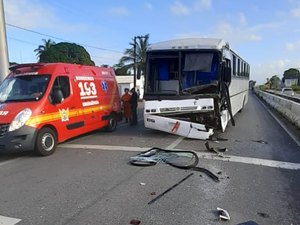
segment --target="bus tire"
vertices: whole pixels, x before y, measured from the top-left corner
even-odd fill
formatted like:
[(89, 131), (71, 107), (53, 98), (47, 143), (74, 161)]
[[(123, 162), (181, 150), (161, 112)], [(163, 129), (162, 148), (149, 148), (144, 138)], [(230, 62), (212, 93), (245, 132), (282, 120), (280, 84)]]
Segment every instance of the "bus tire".
[(107, 130), (105, 131), (111, 132), (116, 130), (117, 125), (117, 121), (116, 117), (113, 113), (109, 116), (108, 123), (108, 124), (105, 129)]
[(40, 156), (47, 156), (53, 154), (55, 151), (57, 143), (57, 136), (56, 132), (52, 129), (48, 127), (44, 127), (46, 128), (42, 128), (38, 133), (36, 141), (35, 149), (35, 153)]

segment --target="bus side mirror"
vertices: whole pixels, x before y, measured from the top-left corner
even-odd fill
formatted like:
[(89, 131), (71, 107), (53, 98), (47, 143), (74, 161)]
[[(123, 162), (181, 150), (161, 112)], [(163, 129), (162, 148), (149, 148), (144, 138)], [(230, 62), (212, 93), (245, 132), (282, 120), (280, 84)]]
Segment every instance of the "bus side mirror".
[(231, 74), (231, 68), (229, 67), (225, 67), (224, 70), (224, 81), (227, 83), (231, 83), (231, 77), (232, 79)]

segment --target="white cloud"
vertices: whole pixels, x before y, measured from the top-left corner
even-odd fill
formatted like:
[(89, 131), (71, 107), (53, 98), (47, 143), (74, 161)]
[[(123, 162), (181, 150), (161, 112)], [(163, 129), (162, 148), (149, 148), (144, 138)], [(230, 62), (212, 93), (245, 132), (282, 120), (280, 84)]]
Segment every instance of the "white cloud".
[(262, 40), (262, 37), (258, 35), (254, 34), (252, 34), (249, 36), (249, 40), (252, 41), (258, 41)]
[(48, 27), (55, 26), (51, 24), (57, 23), (57, 19), (55, 14), (50, 8), (43, 5), (35, 1), (25, 0), (20, 1), (16, 0), (5, 0), (4, 4), (6, 21), (7, 23), (19, 26), (28, 28), (28, 29), (40, 27)]
[(292, 16), (296, 18), (300, 18), (300, 8), (294, 8), (296, 9), (292, 9), (291, 12)]
[(247, 22), (246, 19), (245, 15), (243, 13), (239, 13), (239, 21), (241, 25), (246, 25)]
[(250, 28), (254, 31), (262, 31), (272, 29), (280, 29), (286, 25), (286, 22), (279, 22), (275, 21), (277, 22), (262, 23), (264, 24), (258, 24)]
[(293, 51), (300, 50), (300, 40), (297, 41), (292, 43), (287, 43), (286, 45), (286, 49), (289, 51)]
[(174, 35), (174, 39), (178, 39), (191, 38), (205, 38), (209, 36), (202, 34), (204, 33), (196, 32), (190, 32), (188, 33), (179, 33)]
[(100, 66), (104, 64), (111, 66), (112, 66), (118, 63), (120, 58), (124, 55), (121, 53), (107, 52), (103, 52), (99, 53), (99, 51), (95, 50), (90, 50), (89, 48), (89, 51), (91, 58), (95, 63), (98, 66)]
[(170, 9), (173, 14), (178, 15), (189, 15), (189, 11), (188, 7), (183, 4), (179, 1), (176, 1), (172, 6), (171, 4)]
[(191, 11), (200, 11), (207, 10), (211, 8), (211, 1), (213, 0), (196, 0), (194, 3), (193, 8), (191, 8), (183, 4), (182, 2), (178, 1), (174, 2), (170, 7), (171, 12), (176, 15), (182, 15), (186, 16), (190, 14)]
[(249, 41), (261, 41), (263, 38), (251, 29), (252, 28), (234, 26), (229, 23), (224, 22), (220, 22), (215, 28), (214, 26), (214, 31), (212, 35), (216, 37), (221, 37), (226, 40), (230, 42), (235, 44), (240, 42)]
[(111, 8), (109, 11), (110, 14), (118, 16), (125, 16), (129, 15), (129, 12), (127, 8), (123, 7), (114, 7), (116, 8)]
[(197, 0), (194, 5), (194, 9), (198, 11), (205, 9), (206, 10), (211, 8), (211, 0)]
[(221, 22), (212, 28), (212, 32), (210, 33), (193, 32), (185, 33), (177, 33), (174, 38), (183, 38), (204, 37), (210, 37), (221, 38), (227, 41), (233, 45), (243, 42), (252, 42), (256, 41), (255, 42), (263, 40), (262, 36), (259, 35), (250, 28), (244, 27), (234, 26), (229, 23), (223, 22)]
[(287, 43), (286, 46), (287, 50), (291, 51), (295, 50), (295, 44), (291, 43)]
[(153, 10), (153, 7), (151, 3), (147, 2), (145, 4), (145, 8), (149, 10)]
[(44, 5), (37, 1), (33, 0), (21, 0), (23, 1), (15, 0), (4, 0), (4, 4), (5, 14), (6, 23), (14, 25), (23, 28), (28, 29), (32, 29), (49, 28), (58, 31), (68, 32), (77, 31), (81, 31), (86, 29), (86, 26), (82, 24), (75, 24), (77, 23), (70, 24), (66, 23), (60, 19), (59, 15), (56, 14), (54, 9), (47, 5)]

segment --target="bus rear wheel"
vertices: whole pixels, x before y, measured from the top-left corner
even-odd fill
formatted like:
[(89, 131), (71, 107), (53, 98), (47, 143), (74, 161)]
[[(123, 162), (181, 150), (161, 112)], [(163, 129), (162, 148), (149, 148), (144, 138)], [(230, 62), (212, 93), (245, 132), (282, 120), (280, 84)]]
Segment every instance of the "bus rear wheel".
[(52, 129), (47, 127), (43, 128), (38, 132), (38, 133), (36, 141), (35, 150), (36, 153), (41, 156), (47, 156), (53, 154), (55, 151), (57, 143), (57, 136), (56, 132)]

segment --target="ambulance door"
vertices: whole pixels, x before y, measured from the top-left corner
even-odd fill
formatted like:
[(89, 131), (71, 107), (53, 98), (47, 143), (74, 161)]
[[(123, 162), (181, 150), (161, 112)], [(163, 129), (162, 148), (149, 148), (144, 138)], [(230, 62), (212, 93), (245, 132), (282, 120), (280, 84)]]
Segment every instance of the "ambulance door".
[(80, 105), (78, 105), (78, 101), (74, 98), (73, 92), (70, 84), (70, 80), (68, 76), (57, 76), (54, 82), (49, 96), (49, 100), (53, 109), (57, 112), (58, 118), (56, 126), (58, 133), (59, 138), (66, 139), (77, 135), (82, 132), (78, 131), (85, 126), (84, 120), (84, 116), (82, 114)]

